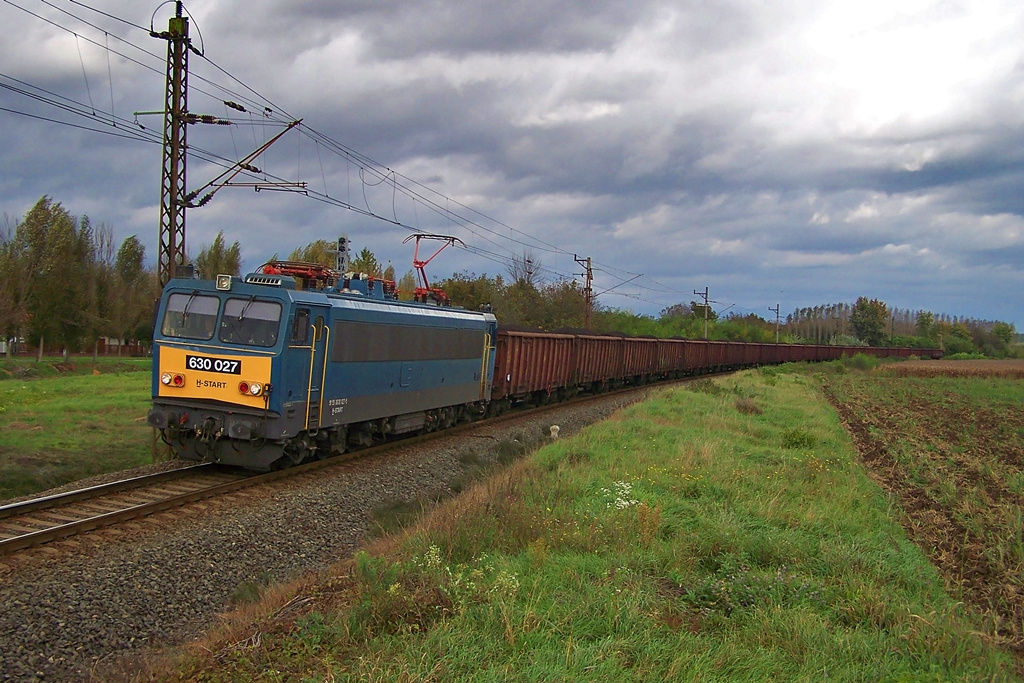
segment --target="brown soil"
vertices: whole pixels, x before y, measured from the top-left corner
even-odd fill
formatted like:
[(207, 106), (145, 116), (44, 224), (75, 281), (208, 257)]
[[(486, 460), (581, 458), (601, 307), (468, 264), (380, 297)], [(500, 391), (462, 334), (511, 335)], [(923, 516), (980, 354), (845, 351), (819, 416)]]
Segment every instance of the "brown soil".
[[(1024, 462), (1024, 407), (994, 403), (982, 405), (959, 395), (890, 379), (863, 377), (838, 378), (824, 388), (852, 437), (870, 475), (899, 502), (907, 535), (927, 553), (952, 592), (981, 615), (989, 636), (1016, 654), (1019, 668), (1024, 673), (1024, 577), (1020, 547), (1022, 495), (1007, 482), (1019, 479)], [(981, 361), (974, 365), (974, 377), (994, 366), (1004, 378), (1005, 362)], [(927, 366), (939, 366), (937, 361), (924, 361)], [(1017, 361), (1019, 369), (1024, 373), (1024, 363)], [(951, 362), (958, 367), (966, 361)]]
[(1006, 360), (928, 360), (909, 361), (879, 367), (877, 373), (905, 377), (996, 377), (1012, 379), (1024, 379), (1024, 359), (1008, 359)]

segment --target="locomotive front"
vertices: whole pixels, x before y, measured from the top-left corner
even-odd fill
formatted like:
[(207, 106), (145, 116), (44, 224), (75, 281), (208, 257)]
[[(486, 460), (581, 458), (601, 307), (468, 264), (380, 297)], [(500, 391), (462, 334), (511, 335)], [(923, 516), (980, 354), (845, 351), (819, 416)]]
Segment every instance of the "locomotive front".
[(290, 301), (285, 290), (269, 288), (221, 275), (216, 281), (174, 279), (165, 287), (158, 310), (154, 339), (152, 392), (154, 404), (147, 417), (148, 424), (160, 430), (176, 457), (200, 461), (207, 460), (267, 467), (280, 456), (280, 448), (265, 448), (267, 438), (274, 438), (274, 422), (280, 411), (272, 391), (276, 357), (280, 356), (283, 340), (282, 321), (287, 321)]

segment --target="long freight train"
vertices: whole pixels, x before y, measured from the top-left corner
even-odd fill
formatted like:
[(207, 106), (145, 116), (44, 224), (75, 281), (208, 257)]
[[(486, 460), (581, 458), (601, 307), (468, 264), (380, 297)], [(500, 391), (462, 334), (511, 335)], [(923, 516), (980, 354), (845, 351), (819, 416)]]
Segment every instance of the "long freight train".
[(941, 355), (939, 349), (874, 348), (659, 339), (574, 333), (564, 334), (500, 329), (493, 314), (398, 300), (392, 283), (352, 273), (335, 279), (297, 278), (267, 268), (244, 278), (219, 275), (215, 281), (174, 279), (165, 288), (159, 304), (154, 340), (153, 408), (148, 412), (148, 423), (159, 430), (177, 457), (188, 460), (214, 461), (261, 471), (346, 452), (396, 434), (430, 431), (497, 414), (522, 401), (540, 403), (567, 398), (577, 393), (703, 373), (793, 361), (829, 360), (859, 352), (878, 356)]

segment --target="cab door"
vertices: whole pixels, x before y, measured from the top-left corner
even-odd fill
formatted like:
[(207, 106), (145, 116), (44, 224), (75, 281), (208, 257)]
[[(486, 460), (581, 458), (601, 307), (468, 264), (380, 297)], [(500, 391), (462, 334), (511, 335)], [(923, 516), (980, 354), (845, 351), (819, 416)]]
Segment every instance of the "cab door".
[(330, 342), (329, 308), (313, 306), (311, 310), (311, 339), (312, 345), (310, 361), (310, 371), (308, 389), (308, 402), (306, 428), (308, 432), (315, 433), (322, 425), (324, 385), (326, 380), (326, 363)]

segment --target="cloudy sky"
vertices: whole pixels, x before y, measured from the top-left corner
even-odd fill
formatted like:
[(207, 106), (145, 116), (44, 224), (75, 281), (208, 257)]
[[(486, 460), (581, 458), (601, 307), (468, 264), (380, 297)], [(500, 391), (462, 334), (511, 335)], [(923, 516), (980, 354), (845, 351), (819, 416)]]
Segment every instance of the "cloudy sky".
[[(190, 56), (189, 111), (232, 119), (234, 126), (191, 126), (188, 188), (199, 189), (224, 170), (218, 163), (243, 157), (295, 118), (304, 121), (254, 162), (266, 175), (237, 177), (236, 182), (304, 182), (308, 194), (227, 187), (187, 216), (187, 247), (194, 254), (218, 233), (241, 243), (247, 269), (317, 239), (332, 239), (343, 232), (404, 272), (413, 256), (404, 239), (415, 230), (455, 235), (468, 246), (438, 255), (428, 273), (504, 273), (510, 256), (528, 251), (550, 279), (582, 273), (573, 256), (592, 257), (602, 304), (653, 314), (708, 287), (716, 309), (770, 316), (766, 307), (781, 304), (783, 315), (798, 307), (872, 297), (894, 306), (1008, 321), (1024, 331), (1024, 3), (1006, 1), (632, 0), (485, 2), (481, 0), (194, 0), (186, 3), (196, 55)], [(150, 26), (164, 31), (174, 3), (100, 0), (0, 0), (0, 214), (15, 222), (44, 194), (112, 229), (119, 240), (136, 233), (156, 259), (161, 157), (161, 116), (136, 113), (163, 109), (165, 42), (147, 35)], [(224, 99), (243, 104), (245, 113), (226, 107)]]

